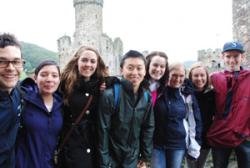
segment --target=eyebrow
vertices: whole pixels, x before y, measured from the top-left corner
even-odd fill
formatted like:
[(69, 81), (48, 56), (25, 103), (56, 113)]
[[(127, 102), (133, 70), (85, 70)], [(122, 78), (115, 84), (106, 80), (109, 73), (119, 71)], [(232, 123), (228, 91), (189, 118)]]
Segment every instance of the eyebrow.
[(17, 57), (12, 60), (7, 59), (4, 57), (0, 57), (0, 60), (2, 60), (12, 61), (17, 60), (22, 60), (22, 58), (17, 58)]

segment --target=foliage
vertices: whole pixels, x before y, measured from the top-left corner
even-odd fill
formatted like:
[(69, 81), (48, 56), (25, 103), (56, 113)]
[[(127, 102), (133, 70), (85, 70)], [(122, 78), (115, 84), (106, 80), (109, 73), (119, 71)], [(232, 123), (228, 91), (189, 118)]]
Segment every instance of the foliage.
[(39, 63), (45, 60), (49, 60), (47, 59), (53, 60), (57, 62), (58, 62), (59, 59), (58, 58), (57, 53), (54, 52), (46, 49), (42, 47), (38, 46), (34, 44), (23, 42), (21, 42), (22, 49), (22, 53), (25, 60), (26, 61), (25, 66), (25, 71), (28, 73), (32, 73), (36, 67), (37, 65), (38, 67)]

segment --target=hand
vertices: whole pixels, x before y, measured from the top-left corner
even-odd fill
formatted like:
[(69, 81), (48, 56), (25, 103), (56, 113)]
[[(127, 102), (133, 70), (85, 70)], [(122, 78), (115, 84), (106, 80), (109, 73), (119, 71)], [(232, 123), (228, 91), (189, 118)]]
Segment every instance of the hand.
[(106, 88), (106, 83), (104, 81), (100, 86), (100, 90), (101, 92), (105, 90)]
[(193, 157), (189, 155), (186, 156), (188, 160), (192, 161), (196, 161), (196, 158)]
[(146, 162), (140, 160), (137, 165), (137, 168), (147, 168), (146, 163)]

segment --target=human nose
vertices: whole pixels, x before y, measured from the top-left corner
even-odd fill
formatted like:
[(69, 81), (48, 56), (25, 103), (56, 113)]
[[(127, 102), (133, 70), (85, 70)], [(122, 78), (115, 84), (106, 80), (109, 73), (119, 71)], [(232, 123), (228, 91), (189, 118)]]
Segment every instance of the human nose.
[(52, 75), (48, 75), (45, 80), (48, 82), (50, 82), (54, 80), (54, 79)]
[(138, 70), (136, 68), (132, 70), (132, 74), (137, 74), (138, 72)]
[(90, 61), (87, 61), (86, 60), (85, 65), (90, 66), (91, 66), (91, 62)]

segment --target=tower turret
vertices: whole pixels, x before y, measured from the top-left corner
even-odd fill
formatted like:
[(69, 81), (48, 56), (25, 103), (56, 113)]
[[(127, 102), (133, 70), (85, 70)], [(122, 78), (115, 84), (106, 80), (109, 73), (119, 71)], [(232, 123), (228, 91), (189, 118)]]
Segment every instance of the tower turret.
[(103, 31), (102, 22), (103, 18), (102, 13), (103, 4), (103, 0), (74, 0), (75, 16), (75, 23), (74, 44), (74, 48), (78, 48), (79, 46), (84, 45), (90, 46), (100, 50), (101, 47), (100, 40)]
[(232, 1), (233, 13), (233, 38), (242, 42), (244, 46), (246, 53), (245, 53), (247, 57), (245, 64), (249, 66), (250, 66), (250, 0), (234, 0)]

